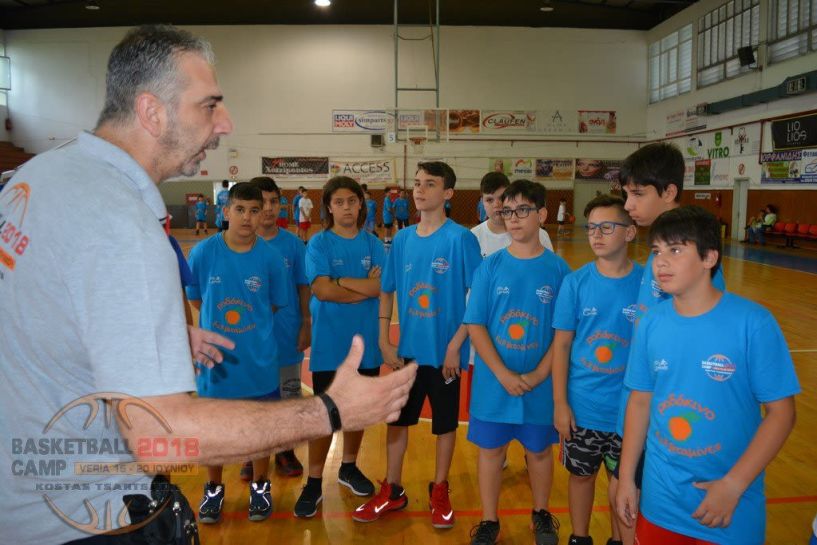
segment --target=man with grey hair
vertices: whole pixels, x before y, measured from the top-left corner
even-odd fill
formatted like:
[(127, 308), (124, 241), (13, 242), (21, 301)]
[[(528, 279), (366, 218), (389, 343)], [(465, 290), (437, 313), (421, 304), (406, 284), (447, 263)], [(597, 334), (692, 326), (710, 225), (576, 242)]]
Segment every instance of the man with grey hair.
[[(94, 133), (82, 132), (73, 143), (37, 156), (23, 166), (0, 196), (0, 222), (9, 236), (0, 237), (0, 298), (5, 316), (0, 325), (0, 465), (6, 473), (0, 496), (4, 541), (17, 544), (63, 543), (112, 530), (124, 494), (145, 492), (150, 480), (133, 465), (148, 462), (222, 464), (270, 454), (339, 429), (358, 430), (378, 422), (395, 420), (405, 402), (417, 368), (413, 367), (379, 378), (362, 377), (356, 372), (364, 347), (357, 338), (326, 396), (272, 403), (194, 398), (193, 358), (209, 367), (220, 359), (214, 337), (195, 329), (192, 357), (181, 297), (178, 264), (160, 223), (168, 215), (156, 184), (171, 177), (195, 174), (205, 156), (233, 127), (215, 76), (209, 44), (168, 25), (134, 28), (114, 49), (109, 60), (105, 106)], [(94, 543), (125, 543), (121, 534), (86, 539)], [(114, 413), (119, 425), (109, 425)]]

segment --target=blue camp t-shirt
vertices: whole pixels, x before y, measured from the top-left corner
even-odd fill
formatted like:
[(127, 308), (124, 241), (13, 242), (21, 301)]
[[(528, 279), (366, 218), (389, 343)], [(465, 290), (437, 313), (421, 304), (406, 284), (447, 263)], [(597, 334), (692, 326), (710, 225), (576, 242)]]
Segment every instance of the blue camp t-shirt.
[[(333, 371), (337, 369), (348, 353), (353, 336), (357, 334), (363, 337), (365, 348), (360, 368), (366, 369), (377, 368), (383, 363), (378, 343), (379, 327), (378, 320), (379, 298), (374, 296), (358, 303), (340, 303), (329, 301), (321, 301), (313, 295), (310, 301), (310, 309), (312, 316), (312, 344), (310, 356), (310, 371)], [(371, 267), (384, 265), (384, 251), (382, 243), (370, 233), (360, 230), (353, 240), (345, 238), (325, 229), (311, 238), (306, 249), (306, 276), (310, 286), (319, 275), (331, 278), (367, 278)]]
[[(436, 231), (427, 236), (418, 236), (416, 224), (399, 231), (392, 242), (392, 248), (387, 255), (381, 283), (381, 290), (386, 293), (396, 292), (400, 329), (398, 356), (416, 360), (418, 364), (439, 367), (443, 365), (448, 344), (462, 323), (465, 307), (466, 294), (471, 285), (474, 272), (482, 261), (478, 240), (469, 230), (447, 219)], [(467, 367), (469, 343), (463, 342), (461, 353), (461, 367)]]
[(216, 222), (218, 227), (221, 227), (224, 219), (223, 209), (227, 204), (229, 200), (229, 192), (227, 189), (223, 189), (217, 194), (216, 199)]
[(478, 201), (477, 209), (479, 221), (480, 223), (484, 222), (487, 218), (487, 214), (482, 200), (481, 197)]
[(293, 200), (293, 214), (294, 218), (293, 218), (296, 223), (300, 222), (300, 218), (299, 203), (302, 196), (297, 193)]
[[(569, 265), (559, 256), (546, 250), (538, 257), (527, 259), (515, 258), (506, 248), (487, 257), (475, 272), (463, 323), (485, 326), (498, 354), (507, 368), (521, 374), (532, 371), (539, 364), (549, 348), (553, 338), (552, 320), (556, 299), (564, 279), (570, 272)], [(523, 396), (510, 396), (478, 353), (475, 360), (470, 413), (480, 420), (499, 423), (553, 425), (553, 389), (551, 376)]]
[(367, 199), (366, 202), (367, 213), (365, 223), (372, 226), (376, 224), (376, 219), (377, 203), (372, 199)]
[(409, 204), (407, 199), (403, 198), (399, 198), (394, 201), (394, 214), (396, 219), (403, 221), (409, 220)]
[(575, 332), (571, 350), (567, 386), (568, 401), (578, 426), (602, 432), (616, 432), (616, 419), (619, 409), (624, 373), (627, 363), (633, 326), (636, 316), (636, 302), (643, 269), (639, 264), (634, 263), (630, 273), (620, 278), (611, 278), (601, 275), (594, 260), (567, 276), (557, 298), (553, 323), (553, 329)]
[(250, 251), (242, 253), (235, 252), (228, 247), (221, 233), (199, 243), (191, 250), (189, 259), (194, 281), (185, 289), (189, 300), (201, 300), (200, 327), (223, 335), (234, 341), (236, 346), (233, 350), (221, 348), (225, 360), (211, 369), (202, 368), (196, 380), (199, 395), (203, 397), (226, 398), (248, 398), (262, 396), (278, 389), (279, 375), (277, 360), (277, 345), (273, 332), (274, 322), (272, 306), (284, 307), (289, 304), (288, 291), (278, 288), (287, 284), (284, 259), (279, 252), (259, 238)]
[(305, 274), (305, 247), (302, 241), (293, 234), (283, 229), (279, 229), (278, 234), (265, 242), (275, 248), (283, 257), (287, 275), (286, 287), (276, 286), (276, 289), (286, 289), (289, 304), (276, 312), (274, 322), (274, 333), (278, 350), (278, 360), (280, 368), (302, 362), (305, 353), (297, 350), (298, 335), (302, 324), (302, 316), (298, 288), (309, 284)]
[(707, 492), (696, 488), (691, 483), (718, 480), (725, 476), (747, 449), (761, 422), (760, 404), (779, 400), (798, 393), (800, 389), (791, 357), (781, 330), (770, 312), (758, 304), (727, 292), (712, 310), (697, 317), (683, 317), (676, 312), (672, 301), (662, 302), (648, 312), (636, 330), (624, 382), (630, 389), (652, 393), (640, 511), (654, 524), (681, 534), (721, 544), (761, 545), (765, 540), (765, 504), (762, 472), (742, 495), (728, 527), (711, 529), (691, 517)]
[(383, 212), (383, 224), (389, 224), (393, 223), (393, 212), (394, 204), (387, 194), (384, 199)]
[[(643, 269), (643, 275), (639, 288), (634, 326), (637, 327), (642, 317), (654, 306), (666, 300), (670, 300), (672, 296), (661, 289), (653, 274), (653, 255), (651, 252)], [(620, 402), (619, 411), (616, 428), (616, 433), (623, 437), (624, 424), (626, 412), (626, 406), (630, 391), (625, 385), (622, 391), (622, 397)], [(713, 286), (721, 291), (725, 291), (725, 280), (722, 271), (722, 267), (719, 266), (712, 280)]]
[(192, 281), (192, 274), (190, 267), (178, 242), (174, 236), (168, 235), (169, 241), (177, 257), (179, 269), (181, 284), (183, 288), (189, 285)]
[(205, 202), (201, 201), (195, 204), (196, 214), (196, 221), (206, 221), (206, 215), (207, 205)]
[(279, 214), (279, 218), (283, 218), (285, 219), (289, 217), (288, 203), (288, 199), (283, 195), (281, 195), (279, 200), (280, 206)]

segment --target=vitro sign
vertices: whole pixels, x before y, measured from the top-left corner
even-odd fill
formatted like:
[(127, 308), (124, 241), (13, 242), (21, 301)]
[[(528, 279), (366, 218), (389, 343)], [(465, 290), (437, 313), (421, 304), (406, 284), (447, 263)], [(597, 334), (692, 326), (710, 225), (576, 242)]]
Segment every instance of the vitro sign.
[(808, 148), (817, 147), (817, 115), (813, 114), (812, 115), (800, 116), (777, 120), (772, 122), (772, 134), (773, 146), (775, 151), (783, 150)]
[(724, 145), (723, 137), (722, 132), (719, 131), (714, 133), (714, 147), (707, 149), (707, 157), (710, 159), (725, 158), (729, 157), (729, 149), (728, 145)]

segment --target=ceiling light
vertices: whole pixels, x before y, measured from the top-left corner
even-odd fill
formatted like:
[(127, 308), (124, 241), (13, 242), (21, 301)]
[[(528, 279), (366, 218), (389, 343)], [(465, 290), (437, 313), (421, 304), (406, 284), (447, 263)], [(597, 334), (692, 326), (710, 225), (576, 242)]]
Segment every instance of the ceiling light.
[(323, 7), (327, 7), (331, 5), (331, 1), (329, 0), (315, 0), (314, 2), (316, 6)]
[(94, 11), (99, 10), (101, 9), (99, 5), (96, 0), (88, 0), (85, 5), (85, 9)]

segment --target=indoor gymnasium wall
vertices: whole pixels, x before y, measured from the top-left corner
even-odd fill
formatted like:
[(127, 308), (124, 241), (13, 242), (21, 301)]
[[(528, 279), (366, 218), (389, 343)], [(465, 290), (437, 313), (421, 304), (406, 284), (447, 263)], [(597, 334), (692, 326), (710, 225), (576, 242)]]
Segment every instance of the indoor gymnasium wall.
[[(421, 154), (400, 142), (373, 149), (368, 134), (332, 134), (332, 109), (380, 109), (394, 106), (394, 52), (391, 26), (227, 26), (189, 28), (212, 42), (216, 53), (218, 74), (236, 130), (202, 164), (198, 180), (247, 179), (261, 174), (261, 156), (325, 156), (349, 159), (392, 159), (398, 184), (412, 179), (416, 162), (422, 158), (441, 158), (450, 161), (459, 175), (459, 189), (475, 191), (482, 175), (489, 170), (491, 157), (576, 158), (621, 159), (631, 152), (644, 135), (646, 94), (646, 45), (644, 32), (565, 29), (443, 27), (440, 40), (440, 105), (451, 108), (500, 109), (571, 112), (574, 119), (578, 110), (615, 110), (617, 134), (591, 137), (568, 134), (555, 138), (538, 136), (536, 142), (511, 141), (504, 135), (486, 141), (480, 134), (467, 141), (429, 142)], [(13, 62), (14, 88), (8, 97), (15, 124), (13, 142), (37, 153), (67, 141), (80, 130), (93, 128), (104, 99), (104, 76), (107, 57), (126, 29), (118, 28), (6, 31), (6, 39)], [(433, 83), (430, 42), (400, 42), (400, 85), (425, 87)], [(400, 107), (434, 107), (433, 93), (401, 93)], [(320, 187), (322, 180), (282, 181), (283, 187)], [(547, 183), (552, 192), (572, 190), (573, 181)], [(475, 198), (472, 194), (460, 204), (466, 210)], [(176, 199), (190, 190), (166, 191)], [(423, 30), (405, 29), (406, 34)]]

